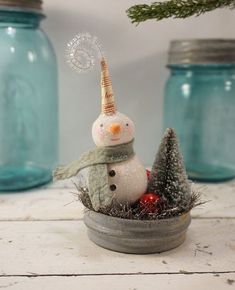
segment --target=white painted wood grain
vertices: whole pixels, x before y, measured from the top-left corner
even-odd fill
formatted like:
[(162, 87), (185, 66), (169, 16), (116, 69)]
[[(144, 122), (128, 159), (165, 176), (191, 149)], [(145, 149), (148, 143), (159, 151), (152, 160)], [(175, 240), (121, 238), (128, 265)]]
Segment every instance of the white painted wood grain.
[(87, 239), (85, 227), (82, 221), (38, 221), (0, 222), (0, 275), (59, 274), (81, 274), (124, 273), (179, 273), (180, 271), (195, 272), (214, 272), (235, 271), (235, 220), (229, 219), (213, 219), (209, 220), (195, 219), (191, 224), (186, 242), (178, 248), (161, 254), (145, 255), (130, 255), (114, 252), (100, 248)]
[(152, 289), (169, 290), (187, 290), (191, 289), (216, 290), (230, 290), (234, 289), (235, 281), (235, 274), (231, 273), (229, 274), (219, 274), (219, 276), (212, 274), (176, 275), (175, 274), (169, 275), (165, 274), (151, 275), (141, 275), (129, 276), (125, 275), (109, 276), (105, 276), (57, 277), (6, 277), (0, 278), (0, 288), (15, 290), (24, 290), (28, 289), (33, 290), (64, 290), (66, 289), (73, 290), (77, 289), (88, 290), (100, 289), (105, 290), (148, 290)]
[[(35, 190), (22, 193), (0, 194), (0, 220), (66, 220), (81, 219), (83, 216), (83, 206), (77, 200), (77, 196), (71, 193), (76, 193), (75, 187), (72, 187), (72, 182), (67, 181), (67, 188), (54, 188), (49, 186), (49, 188), (42, 188)], [(209, 202), (193, 210), (191, 214), (195, 217), (204, 217), (208, 218), (213, 217), (231, 217), (235, 218), (235, 181), (217, 184), (199, 184), (195, 186), (198, 190), (202, 192), (202, 200)]]
[(235, 218), (235, 182), (233, 179), (232, 181), (221, 183), (198, 184), (194, 184), (193, 188), (198, 191), (202, 193), (200, 198), (204, 201), (208, 201), (207, 203), (192, 210), (192, 217), (205, 217), (209, 218), (214, 217)]
[(41, 189), (20, 193), (0, 194), (0, 220), (57, 220), (64, 219), (62, 220), (81, 219), (83, 216), (83, 205), (78, 201), (77, 196), (72, 193), (76, 193), (76, 188), (61, 189)]

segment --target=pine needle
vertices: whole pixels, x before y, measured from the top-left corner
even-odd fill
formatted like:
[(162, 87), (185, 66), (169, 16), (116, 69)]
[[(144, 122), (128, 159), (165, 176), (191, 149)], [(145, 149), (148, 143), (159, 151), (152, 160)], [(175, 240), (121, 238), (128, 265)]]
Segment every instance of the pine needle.
[(131, 20), (132, 23), (139, 23), (147, 20), (154, 19), (157, 21), (168, 18), (186, 18), (194, 15), (198, 16), (204, 13), (214, 10), (218, 8), (224, 8), (226, 7), (232, 9), (235, 7), (235, 0), (171, 0), (169, 1), (159, 2), (155, 2), (149, 5), (143, 4), (135, 5), (131, 7), (126, 11), (128, 16)]

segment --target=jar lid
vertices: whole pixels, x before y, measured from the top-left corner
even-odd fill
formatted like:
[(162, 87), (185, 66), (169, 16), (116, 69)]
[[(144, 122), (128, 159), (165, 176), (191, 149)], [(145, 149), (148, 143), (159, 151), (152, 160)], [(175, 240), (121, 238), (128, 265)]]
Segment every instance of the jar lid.
[(235, 63), (235, 39), (191, 39), (187, 40), (175, 40), (171, 41), (170, 46), (169, 52), (168, 65), (181, 64), (207, 64), (225, 63), (223, 64)]
[(21, 8), (25, 9), (41, 11), (42, 9), (42, 0), (0, 0), (0, 6), (5, 7), (12, 8), (12, 9), (16, 8), (17, 9)]

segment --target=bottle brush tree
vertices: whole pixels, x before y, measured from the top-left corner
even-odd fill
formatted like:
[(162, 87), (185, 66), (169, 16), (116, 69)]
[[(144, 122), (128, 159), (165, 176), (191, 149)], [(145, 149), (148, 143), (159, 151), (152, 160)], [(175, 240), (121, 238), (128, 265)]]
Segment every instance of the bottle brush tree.
[(173, 129), (168, 128), (165, 133), (156, 156), (151, 172), (151, 176), (148, 185), (148, 192), (152, 192), (160, 195), (163, 199), (167, 207), (171, 207), (186, 208), (190, 202), (191, 196), (191, 185), (187, 177), (182, 156), (180, 151), (178, 142), (177, 137)]

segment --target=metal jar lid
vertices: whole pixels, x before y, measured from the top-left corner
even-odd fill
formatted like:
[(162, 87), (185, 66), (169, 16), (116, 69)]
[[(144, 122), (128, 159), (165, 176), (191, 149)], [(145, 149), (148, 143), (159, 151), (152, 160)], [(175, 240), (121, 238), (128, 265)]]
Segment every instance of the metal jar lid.
[(191, 39), (187, 40), (177, 40), (171, 41), (170, 46), (169, 52), (168, 65), (185, 64), (207, 64), (220, 63), (224, 64), (235, 63), (235, 39)]
[(41, 11), (42, 9), (42, 0), (0, 0), (0, 7), (4, 7), (12, 9), (12, 10), (17, 9), (23, 9), (32, 10)]

